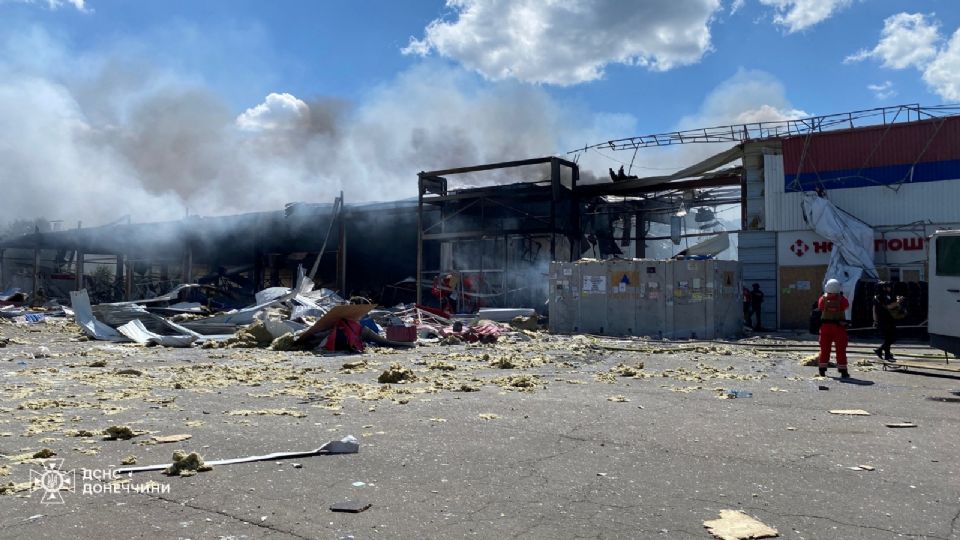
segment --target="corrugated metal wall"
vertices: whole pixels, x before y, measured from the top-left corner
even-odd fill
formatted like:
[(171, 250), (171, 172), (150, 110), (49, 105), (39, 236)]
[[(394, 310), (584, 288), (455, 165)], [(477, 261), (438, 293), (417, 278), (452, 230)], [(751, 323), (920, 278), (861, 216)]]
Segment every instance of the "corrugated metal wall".
[[(923, 220), (936, 223), (954, 223), (960, 216), (960, 179), (947, 181), (904, 184), (895, 189), (891, 186), (876, 186), (845, 189), (828, 190), (828, 197), (837, 207), (873, 226), (903, 225)], [(767, 155), (764, 161), (764, 174), (767, 188), (765, 211), (766, 231), (785, 231), (810, 229), (803, 219), (800, 203), (804, 194), (797, 192), (784, 193), (784, 169), (781, 156)]]
[(762, 307), (762, 321), (765, 328), (778, 328), (778, 313), (777, 252), (777, 238), (775, 232), (745, 231), (739, 234), (738, 241), (738, 258), (741, 264), (743, 282), (749, 289), (753, 283), (758, 283), (765, 296), (765, 301)]
[(903, 163), (913, 163), (917, 161), (939, 161), (960, 159), (960, 117), (948, 117), (915, 122), (881, 125), (783, 138), (784, 168), (787, 174), (796, 174), (799, 168), (801, 172), (853, 169)]

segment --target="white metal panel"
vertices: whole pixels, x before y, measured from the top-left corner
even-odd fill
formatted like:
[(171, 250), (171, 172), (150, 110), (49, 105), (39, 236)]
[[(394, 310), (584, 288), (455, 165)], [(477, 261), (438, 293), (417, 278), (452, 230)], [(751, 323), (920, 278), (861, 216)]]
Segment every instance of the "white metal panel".
[(780, 193), (784, 193), (785, 187), (785, 177), (783, 159), (782, 154), (764, 154), (763, 159), (765, 191), (768, 195)]
[[(923, 221), (949, 223), (957, 221), (960, 192), (960, 180), (946, 180), (946, 181), (903, 184), (897, 191), (885, 186), (830, 190), (827, 196), (837, 207), (872, 226), (896, 226)], [(767, 193), (766, 225), (768, 231), (789, 231), (809, 228), (803, 218), (801, 207), (802, 193), (793, 192), (776, 194)]]

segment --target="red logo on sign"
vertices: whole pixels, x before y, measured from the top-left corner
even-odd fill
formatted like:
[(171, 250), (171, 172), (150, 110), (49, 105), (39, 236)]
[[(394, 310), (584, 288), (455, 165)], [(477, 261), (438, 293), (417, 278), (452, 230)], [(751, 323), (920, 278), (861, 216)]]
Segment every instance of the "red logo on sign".
[(801, 239), (797, 239), (794, 243), (790, 245), (790, 249), (797, 257), (801, 257), (809, 250), (809, 246)]

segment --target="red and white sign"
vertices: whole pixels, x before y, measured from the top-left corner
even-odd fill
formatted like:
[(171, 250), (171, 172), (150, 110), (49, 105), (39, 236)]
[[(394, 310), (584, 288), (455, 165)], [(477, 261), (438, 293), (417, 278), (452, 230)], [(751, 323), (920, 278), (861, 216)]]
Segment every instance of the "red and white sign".
[[(778, 262), (780, 266), (808, 266), (828, 264), (833, 246), (832, 242), (811, 231), (778, 232)], [(926, 259), (927, 242), (925, 236), (918, 232), (897, 232), (895, 233), (876, 234), (874, 242), (875, 263), (880, 265), (885, 264), (904, 264), (915, 263), (922, 264)]]

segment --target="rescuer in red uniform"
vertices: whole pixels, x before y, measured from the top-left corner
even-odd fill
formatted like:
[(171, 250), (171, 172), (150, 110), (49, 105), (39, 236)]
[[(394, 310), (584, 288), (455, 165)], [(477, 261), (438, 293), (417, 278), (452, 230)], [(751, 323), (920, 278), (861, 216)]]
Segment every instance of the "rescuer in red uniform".
[(842, 288), (840, 282), (835, 279), (829, 279), (825, 285), (825, 294), (818, 299), (818, 307), (821, 312), (821, 324), (819, 332), (819, 343), (820, 349), (818, 365), (820, 376), (825, 376), (829, 361), (832, 345), (836, 345), (836, 355), (837, 367), (842, 378), (849, 378), (847, 363), (846, 350), (848, 341), (845, 312), (849, 306), (849, 302), (842, 294)]

